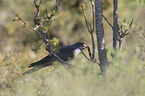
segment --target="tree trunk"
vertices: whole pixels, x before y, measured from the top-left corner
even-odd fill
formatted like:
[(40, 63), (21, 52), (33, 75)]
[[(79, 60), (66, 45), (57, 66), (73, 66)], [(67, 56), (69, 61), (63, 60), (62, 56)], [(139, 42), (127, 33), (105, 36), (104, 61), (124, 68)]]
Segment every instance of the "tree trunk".
[(118, 22), (118, 12), (117, 8), (118, 4), (117, 6), (118, 2), (118, 0), (113, 0), (114, 7), (113, 16), (113, 46), (114, 50), (117, 50), (118, 48), (118, 29), (119, 31)]
[(95, 0), (95, 10), (96, 24), (96, 31), (97, 39), (98, 51), (100, 64), (100, 68), (102, 73), (105, 73), (107, 68), (109, 65), (109, 63), (107, 57), (105, 46), (104, 34), (103, 23), (103, 13), (102, 4), (102, 0)]

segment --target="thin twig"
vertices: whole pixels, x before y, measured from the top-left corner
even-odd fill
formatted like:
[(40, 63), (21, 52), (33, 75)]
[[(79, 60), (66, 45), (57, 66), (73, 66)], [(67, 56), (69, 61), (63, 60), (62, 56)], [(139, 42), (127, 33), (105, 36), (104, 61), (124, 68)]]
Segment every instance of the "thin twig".
[(139, 35), (145, 42), (145, 37), (141, 34)]
[(95, 63), (99, 65), (101, 64), (96, 61), (97, 60), (93, 61), (87, 57), (83, 51), (81, 51), (81, 52), (88, 61)]
[(43, 40), (37, 47), (40, 47), (44, 42)]
[(83, 1), (81, 0), (81, 5), (80, 5), (82, 9), (84, 16), (87, 28), (89, 33), (91, 33), (89, 28), (88, 23), (86, 17), (86, 16), (83, 5)]
[(37, 26), (33, 29), (36, 30), (41, 26)]
[(81, 5), (80, 5), (82, 9), (84, 17), (88, 31), (91, 35), (92, 43), (92, 58), (90, 59), (94, 60), (95, 56), (95, 45), (93, 33), (94, 33), (94, 21), (95, 23), (94, 18), (94, 4), (93, 0), (89, 0), (91, 1), (92, 8), (93, 20), (93, 26), (92, 28), (91, 23), (89, 27), (88, 23), (85, 12), (83, 5), (83, 1), (81, 0)]
[(107, 20), (107, 19), (103, 14), (103, 17), (106, 21), (112, 28), (114, 31), (114, 28), (111, 23)]
[[(91, 2), (92, 8), (93, 20), (93, 28), (92, 28), (90, 23), (90, 27), (91, 31), (92, 45), (92, 58), (90, 59), (94, 60), (95, 58), (95, 45), (93, 33), (94, 33), (94, 25), (95, 27), (94, 22), (95, 22), (94, 17), (94, 12), (95, 14), (94, 9), (94, 2), (91, 0), (90, 0)], [(90, 55), (91, 57), (91, 54)]]
[(91, 61), (85, 54), (82, 50), (81, 52), (88, 61)]
[(39, 17), (40, 7), (42, 0), (40, 0), (40, 2), (38, 6), (36, 2), (38, 1), (36, 0), (34, 0), (35, 7), (37, 8), (37, 13), (35, 17)]
[(134, 21), (134, 17), (129, 25), (129, 29), (131, 27)]
[(87, 60), (93, 62), (93, 63), (97, 63), (99, 66), (100, 62), (99, 64), (96, 60), (97, 59), (91, 60), (91, 54), (89, 46), (88, 48), (87, 46), (88, 50), (88, 51), (90, 59), (86, 56), (84, 52), (82, 50), (81, 52)]
[(56, 0), (56, 9), (54, 10), (59, 11), (59, 10), (58, 7), (59, 9), (59, 4), (58, 0)]
[(38, 6), (36, 2), (38, 1), (36, 0), (34, 0), (34, 3), (37, 10), (36, 16), (34, 18), (34, 24), (36, 25), (40, 25), (41, 19), (38, 19), (40, 11), (40, 7), (42, 0), (40, 0), (40, 2)]
[(91, 0), (90, 0), (91, 2), (92, 8), (93, 20), (93, 27), (92, 29), (90, 25), (90, 27), (93, 34), (94, 30), (94, 25), (95, 27), (94, 23), (95, 23), (94, 17), (95, 19), (94, 15), (95, 11), (94, 13), (94, 2)]
[(36, 30), (34, 29), (36, 28), (34, 28), (26, 22), (21, 18), (18, 16), (18, 15), (17, 13), (16, 17), (29, 27), (29, 28), (33, 30), (39, 35), (43, 37), (41, 33)]

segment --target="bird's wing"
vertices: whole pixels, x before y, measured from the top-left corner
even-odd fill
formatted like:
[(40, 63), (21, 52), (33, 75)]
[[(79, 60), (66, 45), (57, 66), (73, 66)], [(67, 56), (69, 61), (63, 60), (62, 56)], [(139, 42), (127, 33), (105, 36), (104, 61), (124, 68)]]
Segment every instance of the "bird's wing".
[(58, 56), (65, 61), (66, 61), (70, 58), (73, 58), (73, 54), (74, 56), (73, 51), (74, 50), (73, 47), (69, 46), (64, 46), (60, 48), (59, 53), (57, 53)]

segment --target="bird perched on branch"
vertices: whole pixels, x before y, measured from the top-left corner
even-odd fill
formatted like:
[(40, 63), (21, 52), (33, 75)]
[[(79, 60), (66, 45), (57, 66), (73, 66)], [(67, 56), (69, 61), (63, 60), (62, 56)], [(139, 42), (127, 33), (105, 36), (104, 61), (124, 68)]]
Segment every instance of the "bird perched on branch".
[[(63, 62), (64, 60), (64, 62), (69, 60), (72, 59), (77, 55), (84, 49), (88, 47), (85, 43), (81, 42), (77, 42), (77, 43), (71, 45), (65, 46), (60, 47), (60, 48), (56, 54)], [(36, 62), (29, 65), (29, 68), (33, 67), (33, 68), (23, 73), (24, 74), (29, 74), (41, 69), (41, 68), (45, 68), (44, 67), (52, 65), (54, 61), (58, 60), (59, 61), (57, 57), (55, 56), (53, 55), (55, 54), (49, 54), (49, 55), (45, 57), (41, 60)]]

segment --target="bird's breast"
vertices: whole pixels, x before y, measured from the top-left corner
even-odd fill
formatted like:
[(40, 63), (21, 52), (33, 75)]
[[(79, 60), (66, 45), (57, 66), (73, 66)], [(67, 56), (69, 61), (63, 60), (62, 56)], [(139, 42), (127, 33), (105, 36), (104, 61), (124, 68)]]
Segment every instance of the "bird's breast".
[(74, 53), (74, 56), (78, 55), (81, 51), (78, 47), (77, 49), (75, 49), (73, 53)]

